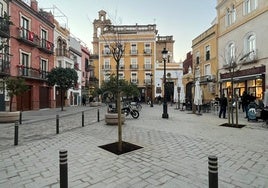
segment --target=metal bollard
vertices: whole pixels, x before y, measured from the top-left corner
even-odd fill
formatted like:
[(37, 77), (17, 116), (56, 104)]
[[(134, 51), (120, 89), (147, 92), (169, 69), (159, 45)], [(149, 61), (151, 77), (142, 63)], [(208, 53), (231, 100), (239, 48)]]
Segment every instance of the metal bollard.
[(100, 117), (99, 110), (98, 108), (97, 115), (97, 121), (99, 122), (100, 121)]
[(17, 120), (15, 123), (14, 139), (14, 145), (18, 145), (18, 137), (19, 125)]
[(56, 134), (59, 134), (59, 115), (56, 115)]
[(82, 127), (84, 127), (84, 110), (82, 113)]
[(218, 168), (217, 157), (215, 156), (209, 156), (208, 159), (208, 167), (209, 183), (209, 188), (218, 188)]
[(59, 161), (60, 169), (60, 188), (68, 188), (68, 171), (67, 154), (67, 150), (60, 150), (59, 153), (59, 157), (60, 157)]
[(22, 111), (20, 111), (19, 118), (19, 124), (22, 124)]

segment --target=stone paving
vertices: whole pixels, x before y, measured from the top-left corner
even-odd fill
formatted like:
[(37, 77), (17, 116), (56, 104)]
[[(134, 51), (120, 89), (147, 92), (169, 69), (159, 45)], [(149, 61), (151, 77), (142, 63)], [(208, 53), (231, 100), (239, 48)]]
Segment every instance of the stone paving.
[[(123, 126), (123, 140), (144, 147), (126, 154), (116, 155), (97, 147), (99, 146), (117, 141), (117, 126), (107, 126), (103, 119), (107, 107), (99, 107), (100, 117), (100, 122), (97, 121), (97, 108), (83, 107), (71, 107), (62, 112), (57, 109), (32, 112), (23, 112), (24, 121), (19, 127), (19, 145), (14, 147), (14, 124), (1, 124), (0, 141), (0, 188), (16, 188), (59, 187), (59, 150), (64, 149), (68, 150), (68, 177), (69, 187), (81, 188), (86, 187), (122, 187), (139, 188), (143, 187), (186, 188), (199, 188), (208, 187), (208, 155), (214, 155), (218, 156), (219, 174), (219, 188), (234, 188), (238, 187), (247, 188), (268, 188), (268, 128), (259, 122), (248, 122), (243, 118), (243, 114), (239, 113), (239, 123), (247, 125), (241, 129), (218, 126), (228, 121), (225, 119), (220, 119), (213, 113), (204, 113), (199, 116), (186, 111), (175, 110), (175, 106), (168, 106), (169, 119), (161, 119), (163, 107), (155, 104), (153, 108), (144, 104), (138, 120), (127, 117), (126, 122)], [(55, 117), (58, 113), (60, 117), (60, 134), (56, 134), (55, 126), (56, 122)], [(81, 126), (81, 114), (84, 110), (85, 120), (85, 127)]]

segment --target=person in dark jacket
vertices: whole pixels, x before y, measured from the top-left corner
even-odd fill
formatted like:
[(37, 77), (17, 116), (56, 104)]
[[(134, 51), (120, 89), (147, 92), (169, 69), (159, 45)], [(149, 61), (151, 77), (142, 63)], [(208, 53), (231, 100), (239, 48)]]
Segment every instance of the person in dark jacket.
[(242, 104), (243, 112), (247, 113), (246, 114), (246, 117), (244, 118), (248, 118), (248, 106), (250, 103), (250, 99), (251, 101), (250, 97), (251, 98), (249, 94), (245, 91), (244, 90), (242, 97)]
[(222, 114), (224, 119), (225, 117), (226, 119), (226, 115), (227, 101), (227, 97), (226, 99), (225, 94), (222, 94), (222, 98), (221, 96), (219, 103), (220, 101), (220, 108), (219, 117), (220, 119)]

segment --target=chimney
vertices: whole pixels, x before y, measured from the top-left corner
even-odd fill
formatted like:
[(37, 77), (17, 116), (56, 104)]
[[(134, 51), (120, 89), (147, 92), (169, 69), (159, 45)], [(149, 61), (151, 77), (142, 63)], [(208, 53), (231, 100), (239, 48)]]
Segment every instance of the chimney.
[(35, 0), (31, 0), (31, 5), (30, 3), (31, 8), (37, 12), (38, 12), (38, 2)]

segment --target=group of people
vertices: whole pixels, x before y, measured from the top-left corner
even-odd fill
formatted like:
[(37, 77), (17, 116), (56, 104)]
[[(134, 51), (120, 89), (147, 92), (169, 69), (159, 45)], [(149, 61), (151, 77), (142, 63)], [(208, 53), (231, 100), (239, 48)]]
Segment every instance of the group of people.
[[(235, 104), (238, 100), (241, 100), (242, 108), (243, 112), (245, 112), (246, 116), (245, 118), (248, 118), (248, 108), (251, 102), (254, 102), (256, 98), (253, 94), (249, 94), (245, 90), (240, 98), (240, 99), (238, 97), (234, 97), (236, 98), (235, 101), (232, 102), (233, 105), (233, 103)], [(220, 119), (222, 115), (224, 119), (225, 117), (226, 119), (226, 110), (228, 105), (228, 101), (225, 95), (226, 94), (222, 94), (221, 98), (215, 99), (218, 100), (220, 105), (219, 117)]]

